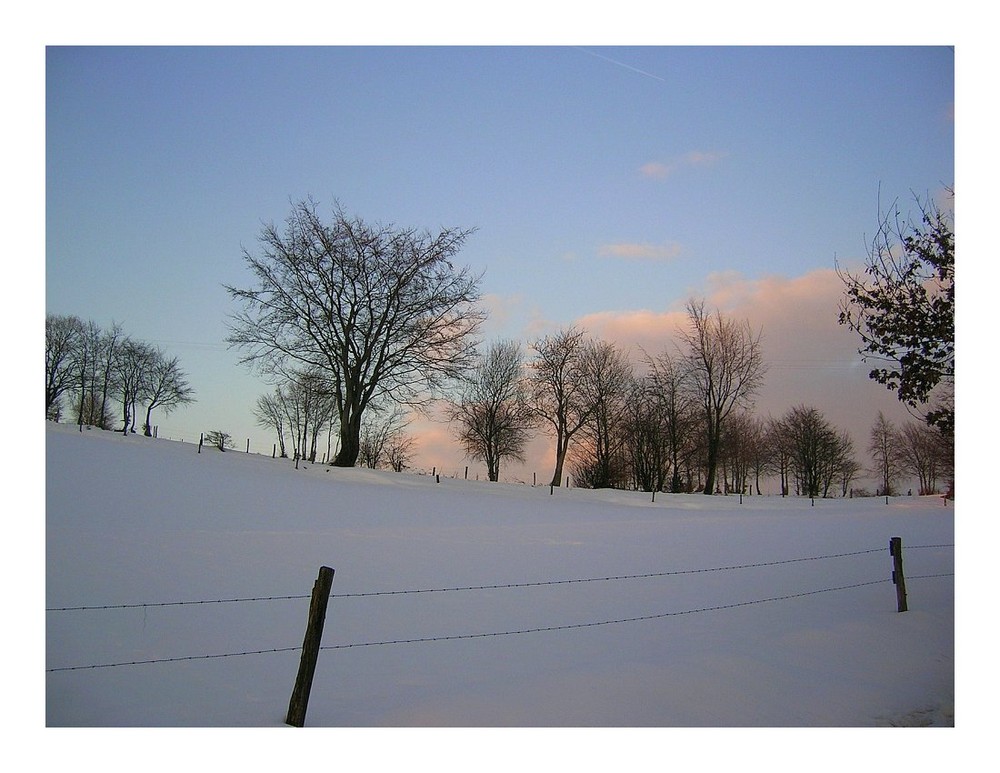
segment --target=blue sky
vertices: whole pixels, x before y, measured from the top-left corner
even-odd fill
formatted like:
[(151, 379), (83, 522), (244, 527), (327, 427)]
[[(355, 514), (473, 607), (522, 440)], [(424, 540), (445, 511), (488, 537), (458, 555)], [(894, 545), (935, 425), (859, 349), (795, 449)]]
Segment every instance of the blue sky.
[[(197, 404), (154, 419), (162, 436), (193, 438), (201, 431), (220, 427), (268, 452), (273, 440), (251, 420), (253, 401), (270, 387), (241, 368), (225, 344), (227, 314), (234, 309), (222, 285), (249, 283), (240, 250), (254, 250), (261, 221), (282, 222), (293, 201), (312, 195), (325, 209), (337, 198), (346, 210), (368, 219), (420, 227), (476, 227), (459, 259), (484, 274), (482, 289), (492, 314), (487, 333), (526, 341), (574, 322), (629, 347), (666, 347), (687, 298), (697, 296), (762, 328), (772, 371), (761, 398), (761, 412), (780, 413), (800, 402), (815, 405), (854, 434), (859, 447), (878, 409), (904, 419), (888, 393), (866, 379), (850, 332), (836, 326), (835, 264), (858, 266), (882, 204), (898, 198), (909, 208), (912, 192), (950, 205), (942, 191), (955, 183), (955, 65), (953, 48), (941, 46), (805, 47), (430, 47), (217, 48), (48, 47), (45, 58), (45, 310), (111, 323), (180, 357), (199, 398)], [(465, 464), (442, 430), (416, 465)]]

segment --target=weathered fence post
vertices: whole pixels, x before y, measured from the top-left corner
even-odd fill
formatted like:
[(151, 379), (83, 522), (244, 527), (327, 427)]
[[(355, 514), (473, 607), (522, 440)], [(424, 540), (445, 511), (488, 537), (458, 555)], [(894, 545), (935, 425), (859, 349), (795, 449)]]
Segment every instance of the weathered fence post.
[(331, 567), (322, 566), (313, 588), (306, 631), (296, 680), (290, 700), (285, 722), (289, 725), (297, 727), (304, 726), (305, 716), (321, 641), (328, 601), (332, 587), (334, 571)]
[(204, 433), (201, 433), (199, 442), (198, 447), (198, 453), (200, 454), (201, 452), (204, 440)]
[(893, 565), (892, 578), (893, 582), (896, 587), (897, 605), (897, 612), (903, 612), (907, 611), (907, 604), (905, 584), (905, 580), (903, 572), (903, 564), (901, 538), (893, 536), (890, 540), (890, 554), (893, 558)]

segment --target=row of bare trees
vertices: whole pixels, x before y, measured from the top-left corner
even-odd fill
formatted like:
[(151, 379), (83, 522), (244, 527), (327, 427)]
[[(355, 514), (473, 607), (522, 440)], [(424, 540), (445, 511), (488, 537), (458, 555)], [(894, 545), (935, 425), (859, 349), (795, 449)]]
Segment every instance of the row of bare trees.
[[(110, 429), (120, 420), (122, 433), (135, 432), (140, 409), (146, 409), (142, 429), (145, 435), (152, 435), (151, 417), (154, 410), (169, 411), (194, 401), (194, 393), (176, 357), (170, 357), (159, 348), (126, 335), (118, 323), (105, 330), (92, 321), (84, 321), (75, 316), (48, 314), (46, 318), (45, 352), (46, 418), (58, 421), (69, 415), (77, 424)], [(115, 420), (116, 408), (120, 418)]]
[[(614, 344), (589, 337), (574, 327), (532, 342), (527, 358), (516, 341), (493, 343), (469, 377), (464, 391), (446, 412), (458, 439), (469, 457), (485, 462), (490, 480), (498, 480), (501, 460), (523, 460), (528, 441), (538, 431), (551, 436), (555, 447), (555, 467), (550, 485), (561, 485), (568, 464), (577, 485), (594, 488), (611, 487), (651, 491), (760, 494), (762, 478), (776, 479), (781, 493), (815, 497), (848, 496), (862, 472), (884, 480), (879, 493), (895, 493), (894, 482), (904, 473), (920, 480), (920, 494), (932, 493), (949, 469), (951, 454), (935, 429), (916, 423), (896, 431), (881, 415), (872, 430), (869, 469), (859, 463), (851, 436), (835, 428), (817, 408), (798, 404), (776, 419), (753, 415), (753, 398), (765, 370), (760, 350), (760, 334), (717, 313), (709, 315), (699, 301), (688, 305), (689, 329), (680, 335), (680, 345), (655, 356), (645, 354), (638, 367)], [(889, 447), (874, 442), (880, 436)]]
[(917, 480), (919, 495), (938, 493), (938, 483), (948, 482), (950, 495), (954, 476), (954, 435), (926, 422), (912, 421), (898, 428), (880, 412), (871, 429), (869, 451), (873, 463), (872, 474), (879, 483), (879, 494), (890, 496), (898, 493), (897, 485), (900, 478), (907, 477)]
[(526, 363), (518, 343), (509, 341), (496, 342), (480, 359), (460, 398), (451, 405), (448, 415), (468, 456), (486, 462), (490, 480), (497, 480), (502, 458), (520, 459), (533, 430), (544, 426), (555, 440), (556, 458), (551, 485), (560, 486), (572, 443), (573, 472), (578, 484), (598, 488), (628, 485), (649, 490), (693, 490), (695, 484), (706, 493), (715, 493), (718, 473), (724, 462), (724, 429), (736, 413), (750, 408), (765, 371), (760, 335), (747, 324), (705, 310), (704, 302), (692, 301), (687, 305), (689, 328), (681, 332), (681, 348), (645, 358), (646, 372), (637, 376), (626, 352), (608, 342), (589, 338), (584, 331), (572, 327), (531, 343), (534, 356)]

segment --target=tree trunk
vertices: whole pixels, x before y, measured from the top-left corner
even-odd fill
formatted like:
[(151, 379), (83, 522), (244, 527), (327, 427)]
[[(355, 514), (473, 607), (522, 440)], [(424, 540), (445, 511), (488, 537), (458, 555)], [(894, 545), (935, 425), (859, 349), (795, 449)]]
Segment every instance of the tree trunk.
[(722, 418), (719, 414), (709, 415), (707, 442), (707, 458), (706, 481), (703, 493), (707, 495), (715, 494), (717, 475), (722, 447)]
[(345, 420), (341, 418), (340, 435), (340, 448), (332, 463), (333, 466), (342, 467), (355, 467), (360, 453), (360, 442), (361, 420), (360, 413), (357, 413)]
[(718, 436), (708, 438), (706, 480), (703, 493), (707, 495), (713, 495), (715, 487), (719, 453), (719, 445)]
[(557, 444), (555, 470), (550, 485), (557, 487), (561, 485), (563, 471), (565, 460), (567, 454), (568, 442), (561, 434), (557, 436)]

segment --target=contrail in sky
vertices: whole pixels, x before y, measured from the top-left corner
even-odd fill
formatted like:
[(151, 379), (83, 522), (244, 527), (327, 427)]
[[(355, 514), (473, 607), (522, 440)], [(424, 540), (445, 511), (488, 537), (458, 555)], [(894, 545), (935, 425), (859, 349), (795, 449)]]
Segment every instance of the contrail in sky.
[(577, 49), (593, 56), (647, 77), (655, 79), (662, 82), (666, 82), (664, 78), (636, 68), (624, 63), (587, 49), (578, 47)]

